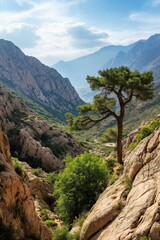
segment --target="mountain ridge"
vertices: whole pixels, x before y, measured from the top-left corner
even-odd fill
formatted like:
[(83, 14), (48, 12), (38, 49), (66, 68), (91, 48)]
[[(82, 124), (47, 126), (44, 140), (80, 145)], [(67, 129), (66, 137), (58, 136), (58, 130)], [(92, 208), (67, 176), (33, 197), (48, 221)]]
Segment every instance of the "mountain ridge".
[(16, 46), (12, 42), (4, 40), (0, 40), (0, 82), (4, 85), (32, 99), (46, 107), (52, 112), (62, 118), (65, 112), (70, 111), (76, 113), (76, 106), (83, 103), (78, 94), (67, 78), (64, 78), (54, 69), (44, 65), (36, 58), (27, 56)]
[[(131, 70), (148, 71), (153, 71), (155, 75), (155, 79), (159, 81), (159, 70), (157, 69), (160, 65), (160, 58), (159, 60), (160, 52), (160, 34), (156, 34), (145, 40), (140, 40), (127, 46), (116, 45), (112, 45), (102, 48), (96, 52), (89, 55), (84, 56), (71, 61), (66, 62), (62, 61), (53, 66), (64, 76), (69, 76), (70, 80), (77, 90), (82, 98), (86, 101), (91, 99), (90, 96), (87, 100), (86, 94), (93, 96), (85, 79), (89, 75), (98, 75), (98, 71), (101, 70), (112, 67), (127, 66), (131, 68)], [(106, 49), (111, 50), (107, 52)]]

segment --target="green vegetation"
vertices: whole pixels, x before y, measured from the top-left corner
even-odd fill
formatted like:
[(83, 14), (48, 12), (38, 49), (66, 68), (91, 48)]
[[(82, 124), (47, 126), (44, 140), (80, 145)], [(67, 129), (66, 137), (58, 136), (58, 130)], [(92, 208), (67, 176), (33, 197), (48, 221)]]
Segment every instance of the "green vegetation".
[(16, 236), (15, 232), (12, 226), (10, 225), (4, 225), (0, 219), (0, 240), (15, 240), (17, 239)]
[(44, 223), (49, 227), (53, 227), (57, 226), (57, 225), (54, 220), (50, 219), (47, 220), (46, 219)]
[(124, 183), (126, 187), (126, 188), (122, 195), (122, 197), (125, 201), (126, 200), (128, 195), (132, 188), (132, 180), (128, 178), (126, 178), (124, 179)]
[(69, 233), (69, 229), (68, 226), (64, 225), (60, 227), (57, 227), (54, 231), (54, 240), (79, 240), (80, 238), (78, 232), (77, 234), (73, 234)]
[(47, 179), (46, 178), (47, 182), (51, 183), (53, 185), (54, 184), (56, 180), (58, 175), (56, 175), (58, 174), (54, 172), (50, 172), (49, 174), (48, 172)]
[(54, 194), (56, 198), (56, 203), (57, 207), (56, 208), (61, 217), (64, 222), (70, 224), (85, 211), (87, 211), (94, 203), (99, 195), (106, 187), (109, 180), (109, 171), (103, 158), (99, 156), (88, 153), (84, 153), (74, 158), (67, 156), (65, 160), (66, 166), (63, 172), (59, 174), (55, 182), (54, 187), (55, 189)]
[(66, 115), (69, 126), (74, 129), (78, 130), (91, 128), (96, 125), (100, 123), (104, 120), (110, 117), (114, 118), (117, 124), (117, 156), (119, 164), (123, 164), (122, 155), (122, 145), (123, 125), (126, 108), (132, 100), (138, 99), (142, 101), (145, 101), (153, 98), (153, 76), (152, 72), (141, 73), (137, 71), (132, 71), (127, 67), (121, 67), (117, 68), (111, 68), (106, 70), (100, 71), (98, 77), (91, 76), (87, 76), (87, 80), (90, 85), (91, 90), (95, 91), (99, 91), (100, 93), (94, 96), (93, 103), (88, 103), (83, 105), (78, 108), (82, 115), (83, 116), (73, 117), (72, 113), (67, 113)]
[(42, 209), (40, 209), (40, 215), (43, 221), (49, 220), (49, 217), (48, 210), (44, 208)]
[(146, 236), (142, 236), (141, 238), (140, 236), (140, 240), (151, 240), (151, 238)]
[(21, 163), (19, 162), (17, 158), (12, 157), (12, 162), (15, 170), (17, 174), (21, 176), (22, 178), (23, 174), (23, 167)]
[(116, 142), (117, 136), (117, 129), (112, 127), (113, 128), (107, 128), (105, 132), (103, 134), (101, 138), (102, 140), (102, 142)]
[(44, 119), (52, 123), (60, 124), (61, 123), (60, 121), (53, 112), (47, 111), (41, 104), (36, 102), (34, 98), (34, 100), (32, 100), (19, 93), (13, 92), (11, 92), (11, 96), (15, 98), (18, 98), (20, 101), (21, 102), (25, 104), (38, 116), (39, 116)]
[(155, 129), (156, 127), (160, 126), (160, 118), (158, 118), (156, 119), (149, 124), (140, 128), (140, 130), (136, 137), (136, 140), (133, 142), (128, 146), (129, 150), (131, 150), (135, 148), (141, 140), (142, 140), (146, 137), (150, 135)]
[(33, 168), (32, 172), (34, 175), (39, 176), (43, 175), (44, 171), (43, 172), (42, 168), (39, 167), (34, 169)]

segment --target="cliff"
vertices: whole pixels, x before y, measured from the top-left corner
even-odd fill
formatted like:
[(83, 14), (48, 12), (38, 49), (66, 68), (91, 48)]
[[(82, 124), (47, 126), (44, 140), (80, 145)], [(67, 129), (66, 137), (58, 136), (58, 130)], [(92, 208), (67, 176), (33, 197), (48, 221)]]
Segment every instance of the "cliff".
[(152, 240), (160, 240), (160, 192), (159, 188), (160, 174), (160, 126), (149, 136), (142, 140), (142, 142), (131, 152), (127, 155), (124, 161), (124, 173), (117, 182), (107, 188), (100, 196), (96, 203), (91, 210), (83, 225), (81, 233), (81, 240), (138, 240), (142, 237), (148, 236)]
[(68, 79), (63, 77), (54, 69), (44, 65), (40, 61), (33, 57), (26, 56), (19, 48), (15, 46), (12, 42), (4, 40), (0, 40), (0, 82), (12, 89), (34, 100), (45, 107), (59, 118), (64, 120), (64, 113), (69, 111), (76, 113), (76, 105), (81, 105), (83, 102)]
[[(31, 196), (30, 191), (27, 185), (23, 181), (19, 175), (17, 175), (15, 171), (11, 162), (11, 157), (9, 143), (7, 138), (2, 132), (0, 128), (0, 194), (0, 224), (4, 226), (1, 230), (1, 237), (4, 236), (3, 239), (7, 239), (5, 234), (9, 234), (9, 231), (13, 231), (17, 237), (14, 239), (33, 239), (38, 237), (42, 240), (52, 240), (52, 234), (46, 225), (42, 222), (40, 217), (36, 213), (33, 199)], [(5, 228), (7, 228), (7, 232), (5, 232)], [(11, 237), (13, 238), (13, 234)]]
[(46, 172), (57, 170), (63, 168), (63, 164), (61, 160), (68, 154), (74, 156), (82, 152), (83, 150), (82, 146), (69, 134), (41, 119), (41, 118), (37, 116), (22, 103), (11, 93), (4, 87), (0, 87), (0, 122), (6, 134), (8, 135), (11, 147), (12, 156), (17, 157), (21, 160), (28, 162), (31, 167), (35, 168), (39, 167), (43, 168)]

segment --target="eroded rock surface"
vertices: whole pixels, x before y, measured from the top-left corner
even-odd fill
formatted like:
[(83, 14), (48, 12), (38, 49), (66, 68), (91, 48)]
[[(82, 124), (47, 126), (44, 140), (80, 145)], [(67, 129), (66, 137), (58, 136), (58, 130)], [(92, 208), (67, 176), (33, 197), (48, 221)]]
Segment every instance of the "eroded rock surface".
[[(152, 240), (156, 240), (160, 239), (160, 166), (160, 126), (149, 136), (142, 141), (126, 158), (124, 162), (124, 174), (115, 184), (109, 187), (102, 193), (97, 202), (93, 207), (88, 217), (83, 225), (81, 233), (81, 240), (139, 240), (143, 236), (149, 236)], [(132, 182), (132, 187), (125, 202), (123, 198), (124, 189), (126, 185), (126, 180)], [(119, 205), (118, 209), (114, 206), (118, 204)], [(113, 200), (113, 192), (115, 196)]]
[(40, 117), (35, 116), (33, 112), (28, 109), (26, 105), (22, 103), (5, 88), (0, 86), (0, 122), (5, 132), (8, 136), (10, 142), (12, 155), (19, 158), (20, 160), (28, 162), (33, 168), (40, 167), (49, 172), (63, 168), (63, 164), (61, 160), (68, 154), (75, 156), (78, 154), (82, 153), (83, 149), (81, 145), (69, 134), (56, 127), (51, 126), (47, 121), (40, 119)]
[(9, 143), (7, 138), (2, 132), (0, 128), (0, 219), (4, 225), (11, 225), (17, 233), (19, 238), (17, 239), (27, 239), (27, 238), (31, 239), (35, 236), (39, 236), (41, 240), (52, 240), (52, 233), (48, 228), (41, 220), (36, 213), (35, 208), (34, 202), (29, 189), (27, 185), (23, 181), (20, 176), (16, 174), (12, 165)]

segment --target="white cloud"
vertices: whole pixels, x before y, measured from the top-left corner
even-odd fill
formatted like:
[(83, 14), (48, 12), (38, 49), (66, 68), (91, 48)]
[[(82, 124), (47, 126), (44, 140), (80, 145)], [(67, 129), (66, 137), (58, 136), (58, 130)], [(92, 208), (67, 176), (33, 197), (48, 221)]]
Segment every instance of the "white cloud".
[(23, 23), (14, 23), (7, 26), (7, 27), (0, 32), (0, 37), (13, 42), (21, 48), (28, 48), (33, 47), (35, 46), (37, 41), (39, 38), (36, 34), (36, 28), (33, 26), (29, 24)]
[(133, 13), (129, 16), (130, 20), (137, 22), (148, 24), (152, 24), (152, 25), (154, 24), (159, 25), (160, 23), (160, 15), (155, 15), (154, 13), (154, 15), (149, 13), (143, 12), (136, 12), (138, 13)]
[[(71, 9), (79, 4), (84, 4), (82, 3), (88, 0), (14, 0), (18, 5), (22, 7), (20, 11), (10, 11), (6, 12), (0, 10), (0, 17), (2, 24), (0, 26), (0, 36), (4, 38), (4, 37), (12, 41), (23, 50), (26, 54), (35, 56), (47, 64), (51, 65), (60, 59), (67, 60), (88, 54), (97, 50), (101, 47), (108, 44), (128, 44), (141, 38), (146, 38), (153, 33), (147, 31), (147, 27), (142, 29), (139, 27), (136, 32), (131, 30), (132, 29), (126, 30), (114, 30), (97, 28), (94, 26), (89, 26), (84, 22), (77, 19), (70, 14)], [(160, 24), (160, 16), (153, 16), (142, 12), (131, 14), (129, 20), (136, 22), (149, 24), (153, 24), (153, 31), (155, 30), (157, 25)], [(158, 0), (154, 0), (154, 4), (158, 4)], [(7, 1), (11, 0), (4, 0)]]

